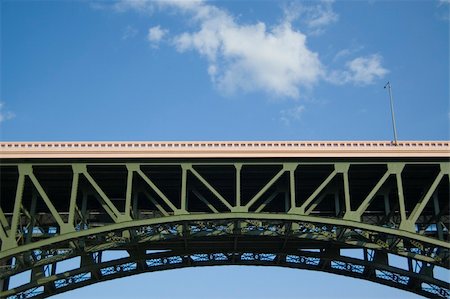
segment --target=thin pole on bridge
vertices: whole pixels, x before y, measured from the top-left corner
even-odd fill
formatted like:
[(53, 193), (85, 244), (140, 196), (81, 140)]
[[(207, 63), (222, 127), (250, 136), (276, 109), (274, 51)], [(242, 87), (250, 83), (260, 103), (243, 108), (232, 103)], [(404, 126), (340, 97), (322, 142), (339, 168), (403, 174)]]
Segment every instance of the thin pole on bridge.
[(394, 108), (393, 104), (392, 91), (391, 83), (389, 81), (385, 84), (384, 88), (385, 90), (387, 86), (388, 88), (389, 95), (390, 101), (390, 105), (392, 121), (394, 137), (394, 145), (397, 145), (397, 133), (395, 121)]

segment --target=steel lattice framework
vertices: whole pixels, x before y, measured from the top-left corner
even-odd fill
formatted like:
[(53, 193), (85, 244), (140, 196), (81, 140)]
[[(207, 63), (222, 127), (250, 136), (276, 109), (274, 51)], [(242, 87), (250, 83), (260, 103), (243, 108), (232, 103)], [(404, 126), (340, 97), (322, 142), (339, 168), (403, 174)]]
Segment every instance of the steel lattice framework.
[[(394, 144), (387, 142), (168, 142), (162, 143), (127, 142), (117, 143), (0, 143), (0, 298), (42, 298), (98, 282), (140, 273), (186, 267), (218, 265), (268, 265), (322, 271), (368, 280), (430, 297), (449, 298), (449, 252), (450, 142), (411, 142)], [(397, 266), (390, 258), (395, 255), (406, 262), (404, 267)], [(17, 283), (15, 278), (28, 273), (28, 279)], [(437, 268), (447, 273), (447, 278), (438, 277)], [(110, 257), (115, 252), (121, 256)]]

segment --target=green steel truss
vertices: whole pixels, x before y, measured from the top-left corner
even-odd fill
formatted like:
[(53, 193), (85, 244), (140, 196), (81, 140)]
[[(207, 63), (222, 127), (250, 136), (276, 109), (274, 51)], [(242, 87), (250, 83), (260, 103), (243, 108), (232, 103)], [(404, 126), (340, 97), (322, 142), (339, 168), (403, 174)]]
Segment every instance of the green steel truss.
[[(3, 161), (0, 167), (0, 242), (0, 298), (42, 298), (98, 282), (140, 273), (185, 267), (220, 265), (269, 265), (329, 272), (376, 282), (429, 297), (449, 298), (449, 204), (450, 162), (434, 159), (370, 159), (335, 159), (252, 159), (134, 160), (14, 161)], [(393, 263), (393, 255), (405, 263), (403, 267)]]

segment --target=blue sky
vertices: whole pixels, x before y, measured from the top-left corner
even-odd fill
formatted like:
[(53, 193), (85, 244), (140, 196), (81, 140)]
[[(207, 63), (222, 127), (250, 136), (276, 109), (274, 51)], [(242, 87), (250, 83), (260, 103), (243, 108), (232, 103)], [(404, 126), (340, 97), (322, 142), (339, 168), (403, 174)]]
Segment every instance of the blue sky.
[(383, 86), (388, 80), (392, 82), (399, 138), (404, 140), (419, 139), (449, 139), (449, 9), (446, 1), (319, 1), (309, 2), (271, 1), (177, 2), (151, 3), (140, 1), (99, 2), (79, 1), (15, 1), (1, 0), (1, 140), (328, 140), (388, 140), (392, 138), (388, 95)]
[[(391, 140), (392, 136), (388, 93), (383, 87), (388, 80), (392, 83), (399, 140), (449, 140), (449, 1), (213, 1), (209, 2), (83, 1), (23, 1), (1, 0), (1, 44), (0, 139), (4, 141), (119, 140)], [(198, 294), (205, 297), (219, 285), (239, 286), (220, 289), (224, 298), (249, 297), (274, 298), (279, 296), (269, 288), (260, 288), (259, 283), (281, 285), (286, 298), (297, 297), (298, 292), (315, 291), (317, 299), (346, 292), (341, 298), (359, 298), (369, 285), (374, 298), (413, 298), (410, 294), (352, 279), (288, 269), (224, 268), (191, 269), (144, 275), (102, 284), (63, 295), (58, 298), (78, 298), (79, 294), (105, 293), (108, 298), (119, 298), (128, 293), (130, 284), (139, 291), (151, 281), (161, 288), (153, 288), (154, 298), (171, 298), (167, 290), (193, 298)], [(331, 287), (318, 289), (310, 286), (314, 278)], [(182, 280), (183, 287), (173, 289), (172, 282)], [(195, 284), (202, 284), (202, 291)]]

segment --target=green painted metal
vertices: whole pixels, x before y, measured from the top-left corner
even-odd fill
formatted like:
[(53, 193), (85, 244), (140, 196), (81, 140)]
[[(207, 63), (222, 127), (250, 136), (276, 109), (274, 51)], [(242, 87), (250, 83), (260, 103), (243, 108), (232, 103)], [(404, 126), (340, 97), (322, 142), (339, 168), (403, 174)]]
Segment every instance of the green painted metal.
[[(31, 161), (0, 164), (3, 191), (0, 203), (0, 274), (2, 298), (40, 298), (104, 280), (145, 272), (192, 266), (224, 264), (247, 264), (274, 265), (330, 272), (369, 280), (396, 287), (429, 297), (449, 297), (449, 283), (434, 276), (433, 268), (439, 266), (449, 270), (450, 255), (448, 206), (450, 175), (450, 163), (446, 161), (408, 159), (404, 161), (358, 160), (297, 161), (277, 159), (224, 161), (198, 159), (187, 161), (63, 161), (55, 162)], [(101, 259), (104, 250), (125, 250), (130, 257), (106, 262)], [(56, 274), (59, 263), (75, 257), (81, 258), (77, 269)], [(389, 264), (388, 253), (408, 258), (409, 270), (400, 269)], [(9, 279), (25, 271), (31, 271), (30, 281), (20, 286), (10, 287)], [(361, 250), (365, 256), (360, 259), (348, 258), (342, 253), (349, 248)], [(166, 250), (164, 254), (145, 254), (146, 250)], [(215, 241), (218, 246), (206, 249), (202, 243)], [(152, 261), (177, 260), (152, 267)], [(317, 254), (306, 253), (303, 249), (317, 249)], [(197, 261), (201, 254), (209, 256), (202, 262)]]

